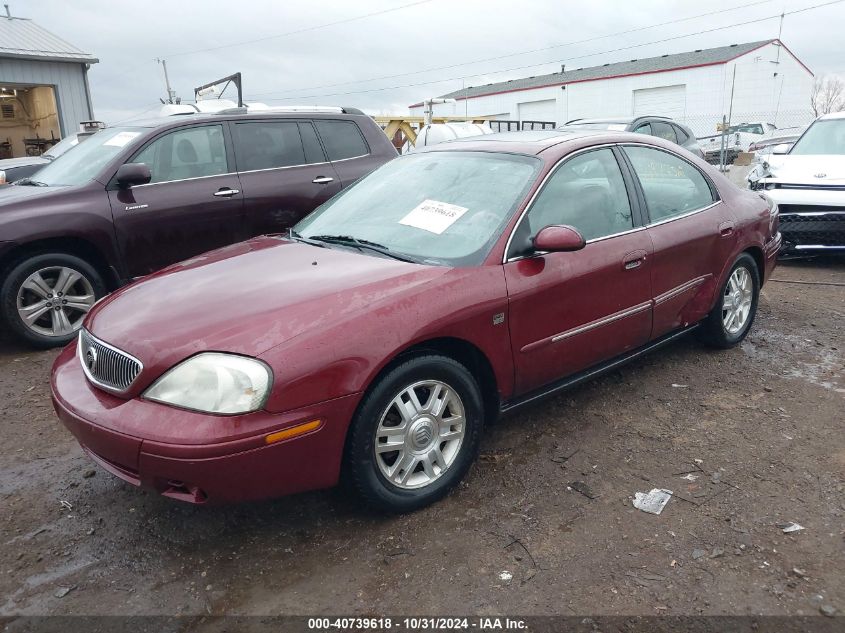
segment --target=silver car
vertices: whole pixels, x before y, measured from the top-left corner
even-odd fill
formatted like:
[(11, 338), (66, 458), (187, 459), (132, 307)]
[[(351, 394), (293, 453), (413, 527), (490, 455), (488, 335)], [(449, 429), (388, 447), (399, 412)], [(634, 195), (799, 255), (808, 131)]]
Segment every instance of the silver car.
[(648, 116), (595, 118), (597, 119), (574, 119), (556, 129), (563, 130), (581, 130), (586, 129), (616, 131), (625, 131), (646, 134), (667, 140), (683, 147), (700, 158), (705, 158), (696, 138), (690, 128), (667, 117), (650, 115)]

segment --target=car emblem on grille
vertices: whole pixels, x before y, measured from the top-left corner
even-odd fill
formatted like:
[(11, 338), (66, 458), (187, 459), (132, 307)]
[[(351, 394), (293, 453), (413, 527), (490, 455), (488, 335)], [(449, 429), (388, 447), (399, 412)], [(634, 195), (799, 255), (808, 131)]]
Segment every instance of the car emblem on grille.
[(828, 175), (825, 173), (818, 173), (813, 175), (816, 178), (824, 178)]
[(89, 372), (94, 373), (97, 365), (97, 359), (98, 359), (96, 350), (92, 347), (89, 347), (85, 354), (85, 362)]

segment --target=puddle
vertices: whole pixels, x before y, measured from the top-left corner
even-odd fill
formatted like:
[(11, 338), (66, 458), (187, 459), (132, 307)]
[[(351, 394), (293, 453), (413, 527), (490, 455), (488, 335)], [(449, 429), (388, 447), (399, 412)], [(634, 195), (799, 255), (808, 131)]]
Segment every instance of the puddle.
[(746, 355), (773, 368), (781, 368), (780, 375), (799, 380), (837, 392), (845, 394), (845, 387), (843, 383), (843, 369), (845, 362), (837, 350), (818, 345), (814, 341), (798, 335), (787, 334), (766, 328), (757, 328), (752, 337), (747, 338), (740, 347)]

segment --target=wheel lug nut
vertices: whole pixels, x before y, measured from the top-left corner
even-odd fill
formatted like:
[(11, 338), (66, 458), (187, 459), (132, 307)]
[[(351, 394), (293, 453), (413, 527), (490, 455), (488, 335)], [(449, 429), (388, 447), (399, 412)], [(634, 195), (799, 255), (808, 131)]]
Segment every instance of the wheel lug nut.
[(66, 304), (68, 303), (67, 300), (62, 300), (62, 304)]

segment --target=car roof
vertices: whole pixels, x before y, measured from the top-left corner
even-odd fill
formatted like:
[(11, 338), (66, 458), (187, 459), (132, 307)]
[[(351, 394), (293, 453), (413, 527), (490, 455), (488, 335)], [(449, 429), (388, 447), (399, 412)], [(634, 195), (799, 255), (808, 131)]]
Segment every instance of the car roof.
[(835, 112), (824, 115), (818, 118), (824, 120), (841, 119), (845, 118), (845, 111), (841, 111), (839, 112)]
[(457, 151), (470, 149), (484, 151), (535, 155), (552, 146), (568, 141), (596, 135), (601, 135), (603, 131), (585, 130), (537, 130), (525, 131), (503, 132), (458, 138), (422, 148), (417, 151)]
[(316, 110), (310, 111), (305, 110), (275, 111), (270, 109), (247, 111), (240, 109), (231, 109), (210, 113), (190, 113), (153, 117), (131, 121), (108, 127), (161, 128), (180, 125), (187, 123), (200, 123), (217, 122), (223, 120), (254, 119), (258, 118), (267, 119), (277, 118), (281, 119), (324, 118), (346, 118), (358, 116), (368, 116), (358, 111), (337, 112)]
[(568, 125), (591, 124), (609, 124), (616, 123), (623, 124), (628, 124), (641, 119), (658, 119), (667, 121), (671, 121), (670, 117), (655, 115), (639, 115), (637, 116), (603, 117), (599, 118), (580, 118), (571, 120), (565, 124)]
[(631, 132), (567, 128), (562, 130), (505, 132), (454, 139), (419, 149), (414, 153), (449, 151), (476, 151), (531, 155), (539, 155), (550, 148), (561, 146), (561, 152), (550, 152), (547, 156), (554, 161), (553, 156), (579, 148), (594, 145), (633, 142), (639, 144), (652, 144), (659, 147), (677, 149), (677, 145), (657, 138)]

